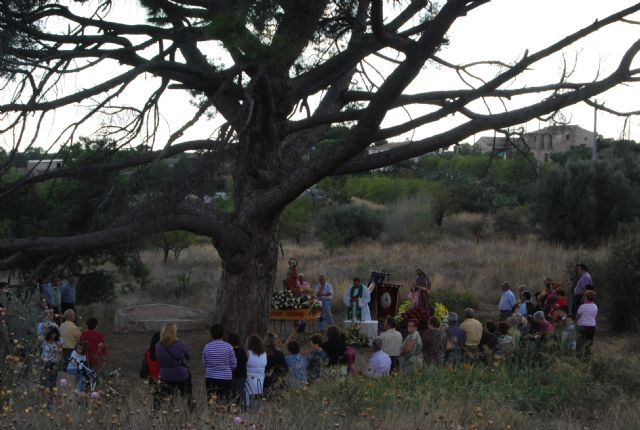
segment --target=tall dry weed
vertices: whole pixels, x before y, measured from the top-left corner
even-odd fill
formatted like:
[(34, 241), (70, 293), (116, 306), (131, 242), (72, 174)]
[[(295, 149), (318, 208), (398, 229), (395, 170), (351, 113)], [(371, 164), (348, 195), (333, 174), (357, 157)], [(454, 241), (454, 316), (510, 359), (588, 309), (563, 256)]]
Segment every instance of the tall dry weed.
[[(529, 237), (525, 237), (514, 240), (496, 237), (476, 242), (473, 238), (453, 237), (445, 235), (439, 238), (408, 243), (364, 242), (331, 251), (325, 249), (319, 242), (300, 244), (284, 242), (282, 246), (283, 253), (279, 258), (276, 285), (277, 289), (286, 275), (288, 259), (296, 257), (300, 270), (313, 285), (322, 273), (334, 287), (334, 308), (340, 313), (342, 295), (355, 276), (368, 280), (371, 271), (383, 269), (391, 274), (391, 282), (408, 286), (401, 292), (404, 297), (408, 292), (408, 287), (414, 282), (416, 269), (423, 269), (431, 278), (434, 291), (443, 289), (469, 293), (476, 296), (483, 311), (490, 312), (499, 299), (499, 286), (504, 281), (510, 282), (514, 288), (526, 283), (534, 291), (540, 289), (544, 276), (550, 276), (559, 283), (566, 283), (570, 274), (566, 272), (578, 255), (588, 253), (582, 249), (568, 249)], [(149, 291), (130, 294), (121, 299), (120, 304), (133, 304), (171, 299), (172, 303), (214, 309), (217, 288), (220, 288), (221, 268), (220, 260), (214, 248), (209, 245), (199, 245), (193, 247), (176, 262), (162, 263), (162, 254), (150, 250), (142, 254), (143, 261), (151, 269), (152, 279)], [(185, 272), (190, 276), (186, 295), (176, 298), (173, 293)], [(606, 251), (602, 249), (588, 252), (592, 259), (603, 259)]]

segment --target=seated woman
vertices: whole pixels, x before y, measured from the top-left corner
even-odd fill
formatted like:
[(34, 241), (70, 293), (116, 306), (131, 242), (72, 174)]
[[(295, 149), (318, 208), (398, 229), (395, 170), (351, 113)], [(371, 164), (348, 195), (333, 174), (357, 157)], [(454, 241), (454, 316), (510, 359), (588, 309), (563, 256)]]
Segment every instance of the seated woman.
[(146, 379), (151, 383), (151, 382), (155, 383), (159, 382), (160, 376), (160, 365), (157, 359), (156, 354), (156, 345), (160, 339), (160, 332), (155, 332), (152, 336), (150, 341), (150, 345), (145, 354), (145, 365), (140, 373), (141, 378)]
[(191, 376), (188, 369), (187, 364), (191, 356), (185, 344), (177, 336), (177, 326), (173, 323), (167, 323), (162, 328), (160, 335), (160, 340), (156, 344), (155, 349), (156, 357), (159, 363), (160, 371), (160, 378), (162, 393), (167, 396), (172, 396), (179, 392), (181, 396), (187, 397), (188, 401), (191, 402), (192, 387), (191, 386)]
[(322, 348), (323, 338), (319, 335), (315, 335), (311, 337), (310, 344), (311, 351), (307, 358), (308, 365), (307, 368), (309, 379), (315, 380), (320, 378), (322, 373), (328, 362), (328, 355)]
[(343, 333), (335, 326), (332, 326), (327, 329), (327, 341), (322, 345), (322, 349), (328, 354), (328, 366), (346, 365), (348, 364), (346, 339)]
[(301, 388), (308, 384), (307, 373), (307, 361), (305, 357), (300, 354), (300, 345), (294, 341), (288, 342), (287, 348), (290, 353), (286, 358), (286, 360), (288, 371), (288, 387), (294, 389)]
[[(247, 354), (245, 350), (240, 347), (240, 336), (236, 333), (229, 333), (227, 336), (227, 342), (232, 346), (236, 360), (236, 367), (232, 370), (231, 391), (232, 396), (234, 399), (244, 397), (245, 395), (245, 389), (247, 374)], [(264, 377), (262, 379), (264, 382)]]
[(247, 346), (248, 352), (248, 357), (246, 365), (246, 382), (245, 386), (246, 404), (249, 407), (256, 398), (260, 398), (263, 393), (263, 386), (265, 378), (265, 369), (267, 365), (267, 356), (262, 339), (256, 335), (251, 335), (248, 340)]
[(268, 333), (265, 337), (265, 349), (267, 356), (267, 364), (265, 370), (265, 377), (263, 385), (263, 389), (267, 394), (270, 392), (284, 387), (285, 383), (285, 377), (287, 374), (287, 366), (284, 354), (280, 349), (281, 347), (281, 343), (278, 337), (273, 333)]

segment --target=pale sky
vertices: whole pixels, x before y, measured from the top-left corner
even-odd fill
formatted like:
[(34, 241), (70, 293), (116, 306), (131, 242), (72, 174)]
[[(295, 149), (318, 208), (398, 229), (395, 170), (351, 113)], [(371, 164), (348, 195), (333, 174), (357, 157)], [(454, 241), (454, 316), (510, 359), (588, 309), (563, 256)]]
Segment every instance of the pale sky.
[[(634, 0), (494, 0), (459, 19), (450, 31), (450, 44), (439, 53), (441, 57), (453, 63), (465, 63), (482, 60), (499, 60), (510, 63), (522, 57), (526, 49), (532, 53), (560, 39), (574, 31), (616, 11), (634, 5)], [(640, 25), (615, 24), (564, 51), (564, 57), (570, 66), (577, 61), (576, 71), (570, 81), (591, 81), (599, 71), (601, 78), (615, 69), (624, 52), (640, 35)], [(162, 115), (159, 146), (163, 146), (163, 140), (190, 118), (194, 110), (187, 93), (174, 89), (166, 95), (161, 104)], [(453, 72), (429, 64), (419, 78), (410, 87), (407, 93), (435, 90), (466, 88)], [(562, 68), (562, 56), (555, 56), (537, 65), (510, 86), (517, 87), (557, 82)], [(640, 86), (617, 88), (598, 98), (609, 107), (623, 111), (640, 109)], [(85, 106), (63, 109), (44, 123), (45, 132), (38, 141), (43, 146), (50, 143), (61, 130), (60, 125), (83, 114)], [(64, 81), (64, 90), (82, 88), (121, 72), (119, 66), (106, 64), (98, 70)], [(119, 104), (138, 103), (146, 99), (158, 81), (153, 77), (139, 82), (119, 100)], [(601, 112), (598, 116), (598, 132), (606, 137), (620, 138), (623, 131), (623, 119)], [(583, 104), (562, 111), (570, 122), (593, 130), (593, 109)], [(132, 0), (119, 1), (112, 20), (130, 21), (145, 16)], [(419, 138), (443, 131), (460, 122), (461, 118), (451, 117), (398, 139)], [(219, 120), (206, 120), (199, 123), (180, 140), (207, 138), (214, 131)], [(633, 139), (640, 140), (640, 118), (634, 117), (625, 131)], [(386, 120), (382, 127), (405, 121), (407, 117), (403, 111), (393, 111)], [(495, 77), (495, 69), (479, 67), (474, 71), (487, 78)], [(414, 116), (425, 113), (427, 108), (422, 106), (412, 106), (409, 111)], [(97, 123), (80, 129), (79, 136), (89, 136)], [(523, 98), (509, 103), (510, 108), (522, 106), (527, 100)], [(530, 131), (539, 128), (538, 121), (533, 121), (525, 126)], [(496, 112), (504, 108), (496, 102), (489, 107)], [(471, 105), (479, 112), (484, 113), (484, 104)], [(11, 140), (11, 136), (3, 135), (2, 140), (5, 147)], [(212, 51), (210, 57), (224, 57), (224, 53)], [(374, 58), (374, 64), (389, 68)], [(640, 57), (633, 64), (640, 68)], [(489, 130), (476, 136), (492, 134)], [(640, 22), (640, 14), (633, 17)]]

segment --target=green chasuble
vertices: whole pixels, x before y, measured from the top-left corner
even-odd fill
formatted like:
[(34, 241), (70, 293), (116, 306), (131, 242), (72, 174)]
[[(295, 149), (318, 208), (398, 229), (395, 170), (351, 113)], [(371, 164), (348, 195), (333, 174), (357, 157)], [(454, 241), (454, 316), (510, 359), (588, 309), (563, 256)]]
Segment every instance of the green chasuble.
[(351, 299), (356, 298), (358, 299), (354, 301), (351, 301), (347, 311), (347, 319), (354, 321), (354, 307), (355, 309), (355, 320), (360, 321), (362, 317), (361, 312), (359, 301), (363, 296), (364, 286), (360, 285), (359, 287), (352, 286), (350, 290), (350, 294), (349, 296)]

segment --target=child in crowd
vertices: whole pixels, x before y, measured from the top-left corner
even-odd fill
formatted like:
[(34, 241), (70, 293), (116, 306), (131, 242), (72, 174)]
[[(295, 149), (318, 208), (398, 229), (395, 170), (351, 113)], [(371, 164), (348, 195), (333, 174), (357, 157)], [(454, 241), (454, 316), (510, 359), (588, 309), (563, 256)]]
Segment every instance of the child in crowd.
[(107, 348), (105, 342), (104, 335), (97, 330), (98, 320), (95, 318), (89, 318), (86, 323), (88, 329), (81, 333), (80, 341), (86, 344), (86, 353), (89, 365), (94, 371), (100, 368), (104, 362), (107, 352)]
[(569, 353), (572, 353), (576, 351), (577, 342), (576, 327), (575, 323), (571, 315), (567, 315), (564, 319), (563, 323), (563, 327), (561, 333), (561, 343), (564, 350)]
[[(40, 356), (42, 365), (41, 370), (41, 384), (45, 391), (45, 397), (56, 387), (57, 381), (58, 368), (62, 357), (60, 342), (60, 335), (58, 329), (53, 327), (47, 331), (41, 346), (41, 352)], [(50, 400), (47, 398), (48, 404)]]
[(45, 309), (44, 314), (43, 321), (38, 322), (36, 329), (36, 333), (40, 342), (42, 342), (45, 340), (45, 336), (51, 328), (55, 328), (59, 331), (59, 327), (54, 320), (54, 311), (51, 309)]
[(505, 321), (499, 323), (498, 327), (499, 335), (497, 339), (497, 352), (503, 359), (507, 353), (514, 349), (514, 342), (513, 338), (509, 333), (510, 325)]
[(84, 382), (81, 370), (81, 364), (87, 366), (87, 358), (84, 343), (77, 343), (75, 348), (72, 352), (70, 356), (69, 362), (66, 369), (66, 372), (76, 377), (76, 387), (75, 391), (77, 395), (78, 394), (84, 391)]
[(307, 368), (308, 364), (306, 358), (300, 354), (300, 346), (296, 341), (292, 341), (287, 344), (287, 350), (291, 353), (285, 358), (288, 370), (288, 383), (290, 388), (301, 388), (308, 383), (307, 376)]

